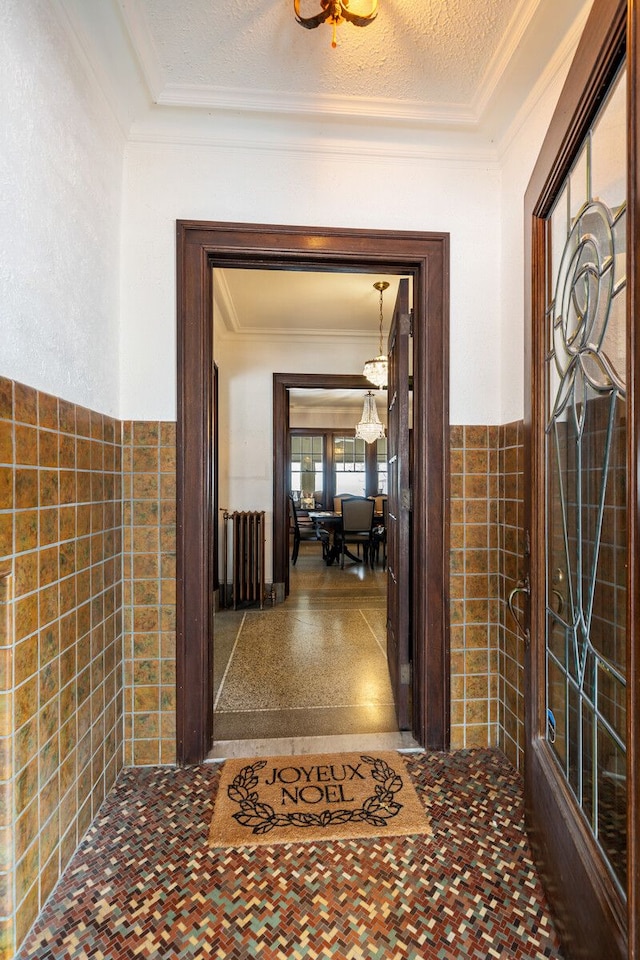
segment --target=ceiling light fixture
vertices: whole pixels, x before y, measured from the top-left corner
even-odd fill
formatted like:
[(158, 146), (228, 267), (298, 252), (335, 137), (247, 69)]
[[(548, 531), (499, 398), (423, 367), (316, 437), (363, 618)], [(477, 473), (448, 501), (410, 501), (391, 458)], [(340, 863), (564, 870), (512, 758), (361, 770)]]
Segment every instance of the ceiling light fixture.
[(332, 25), (333, 30), (332, 43), (333, 48), (337, 47), (336, 34), (337, 26), (346, 21), (358, 26), (365, 26), (372, 22), (377, 15), (378, 0), (373, 0), (373, 6), (371, 12), (365, 15), (359, 15), (352, 13), (349, 9), (349, 0), (320, 0), (321, 12), (315, 16), (305, 17), (300, 16), (300, 0), (294, 0), (294, 10), (297, 22), (302, 26), (308, 29), (313, 29), (326, 22)]
[(363, 371), (363, 375), (378, 388), (383, 388), (387, 386), (388, 378), (388, 359), (387, 355), (383, 353), (383, 293), (389, 286), (388, 281), (379, 281), (373, 284), (375, 289), (379, 291), (380, 296), (379, 307), (379, 355), (365, 363)]
[(361, 421), (356, 425), (355, 432), (355, 437), (362, 439), (367, 443), (372, 443), (385, 436), (385, 429), (379, 418), (374, 396), (372, 392), (368, 391), (365, 396), (362, 417)]

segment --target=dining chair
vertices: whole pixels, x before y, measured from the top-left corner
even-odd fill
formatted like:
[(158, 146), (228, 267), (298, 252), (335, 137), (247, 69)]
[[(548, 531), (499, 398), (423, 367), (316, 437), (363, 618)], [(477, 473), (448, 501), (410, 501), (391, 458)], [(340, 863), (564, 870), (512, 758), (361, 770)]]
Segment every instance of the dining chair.
[(336, 494), (333, 499), (333, 509), (335, 513), (340, 513), (341, 509), (341, 505), (343, 500), (354, 499), (356, 495), (350, 494)]
[(347, 551), (347, 544), (356, 544), (363, 547), (363, 562), (371, 561), (373, 555), (372, 550), (372, 537), (374, 508), (375, 504), (373, 500), (362, 497), (352, 497), (341, 501), (342, 525), (340, 536), (341, 567), (344, 568), (344, 558), (347, 553), (353, 560), (359, 560)]
[(318, 528), (316, 524), (312, 521), (307, 519), (301, 519), (298, 515), (293, 496), (290, 493), (288, 497), (289, 505), (290, 529), (293, 534), (293, 546), (292, 550), (291, 563), (295, 566), (298, 557), (300, 541), (314, 541), (320, 543), (322, 547), (322, 558), (326, 561), (329, 541), (329, 537), (327, 532)]

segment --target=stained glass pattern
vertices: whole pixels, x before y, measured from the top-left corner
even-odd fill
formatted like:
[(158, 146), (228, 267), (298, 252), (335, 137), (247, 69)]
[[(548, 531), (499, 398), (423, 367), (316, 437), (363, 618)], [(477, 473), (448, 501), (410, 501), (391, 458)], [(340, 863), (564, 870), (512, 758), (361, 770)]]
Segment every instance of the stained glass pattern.
[(626, 687), (625, 665), (626, 639), (626, 218), (624, 149), (610, 149), (620, 135), (620, 119), (624, 114), (624, 76), (620, 76), (588, 135), (548, 220), (549, 272), (546, 453), (547, 459), (546, 529), (547, 533), (547, 740), (622, 891), (626, 885), (626, 758), (625, 733)]

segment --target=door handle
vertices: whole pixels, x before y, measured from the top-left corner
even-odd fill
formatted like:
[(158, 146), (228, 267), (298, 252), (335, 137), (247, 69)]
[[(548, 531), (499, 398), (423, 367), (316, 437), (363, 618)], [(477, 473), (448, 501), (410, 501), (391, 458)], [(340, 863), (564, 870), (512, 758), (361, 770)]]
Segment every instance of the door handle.
[(517, 626), (525, 641), (525, 646), (528, 646), (530, 639), (530, 630), (524, 626), (519, 617), (514, 607), (514, 600), (517, 594), (523, 593), (530, 597), (530, 585), (528, 575), (526, 575), (519, 580), (517, 584), (510, 592), (507, 601), (507, 606)]

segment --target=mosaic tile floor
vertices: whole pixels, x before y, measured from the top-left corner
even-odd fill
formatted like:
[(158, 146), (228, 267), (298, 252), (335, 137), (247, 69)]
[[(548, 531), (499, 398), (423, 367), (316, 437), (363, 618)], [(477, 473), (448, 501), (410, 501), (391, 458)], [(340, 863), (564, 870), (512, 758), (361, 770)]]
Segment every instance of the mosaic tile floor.
[(141, 958), (240, 960), (319, 960), (490, 960), (494, 958), (561, 958), (559, 947), (523, 833), (521, 781), (502, 754), (484, 749), (450, 754), (411, 755), (406, 759), (418, 791), (427, 806), (433, 829), (433, 837), (295, 844), (239, 850), (210, 850), (206, 838), (220, 767), (215, 765), (187, 769), (143, 768), (125, 770), (60, 882), (19, 957), (53, 960), (135, 960)]

